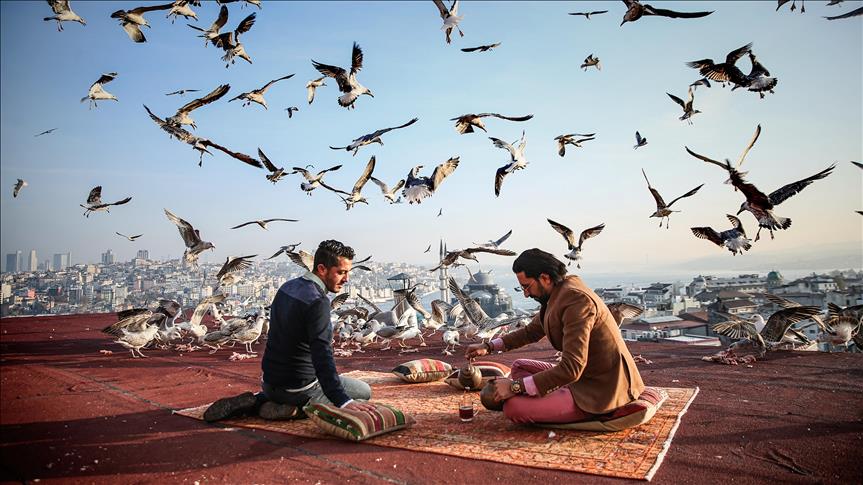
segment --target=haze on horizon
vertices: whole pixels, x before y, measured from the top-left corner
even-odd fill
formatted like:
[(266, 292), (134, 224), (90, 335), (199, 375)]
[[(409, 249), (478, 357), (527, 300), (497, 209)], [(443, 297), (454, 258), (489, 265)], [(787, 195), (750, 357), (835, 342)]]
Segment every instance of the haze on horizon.
[[(110, 247), (119, 261), (133, 258), (138, 249), (148, 249), (152, 258), (180, 257), (184, 248), (176, 227), (164, 216), (163, 207), (192, 223), (217, 249), (203, 254), (201, 261), (223, 261), (227, 255), (272, 255), (281, 245), (300, 242), (311, 252), (322, 239), (336, 238), (377, 259), (433, 266), (441, 237), (452, 250), (514, 232), (504, 247), (519, 251), (536, 246), (562, 257), (567, 247), (545, 218), (564, 223), (576, 231), (605, 222), (605, 231), (585, 244), (581, 273), (609, 273), (637, 266), (648, 270), (710, 258), (732, 269), (750, 267), (752, 260), (837, 252), (863, 263), (863, 195), (863, 171), (849, 163), (863, 159), (863, 23), (861, 17), (831, 22), (821, 18), (858, 8), (862, 2), (847, 1), (835, 8), (816, 1), (804, 14), (775, 9), (775, 2), (673, 2), (676, 10), (716, 10), (710, 17), (690, 20), (647, 18), (619, 27), (625, 6), (614, 2), (461, 2), (463, 36), (446, 46), (437, 11), (431, 2), (263, 3), (263, 10), (229, 3), (228, 31), (253, 11), (258, 21), (241, 39), (255, 62), (224, 67), (219, 50), (202, 42), (182, 18), (172, 25), (162, 12), (148, 12), (147, 43), (133, 44), (109, 13), (130, 3), (74, 1), (72, 6), (88, 25), (65, 23), (63, 33), (41, 19), (52, 14), (46, 2), (1, 2), (0, 10), (0, 255), (35, 249), (41, 262), (55, 253), (71, 251), (75, 263), (96, 261)], [(419, 163), (427, 174), (450, 156), (461, 156), (461, 165), (434, 196), (418, 206), (389, 205), (370, 182), (363, 191), (370, 203), (347, 211), (336, 195), (319, 189), (310, 197), (299, 191), (300, 176), (292, 175), (273, 185), (259, 171), (217, 152), (198, 167), (197, 153), (160, 130), (147, 116), (143, 103), (162, 118), (223, 82), (232, 85), (227, 97), (194, 113), (198, 135), (252, 156), (259, 146), (278, 167), (344, 165), (326, 181), (348, 191), (372, 155), (377, 157), (375, 176), (391, 185)], [(691, 234), (690, 226), (730, 227), (724, 215), (736, 213), (744, 197), (723, 182), (727, 174), (686, 154), (683, 145), (715, 159), (736, 159), (760, 123), (763, 133), (743, 165), (748, 179), (766, 193), (837, 164), (833, 174), (783, 203), (775, 212), (794, 221), (772, 241), (765, 230), (749, 252), (737, 257)], [(687, 86), (701, 76), (684, 62), (710, 57), (720, 63), (729, 51), (751, 42), (759, 59), (780, 82), (764, 99), (742, 89), (698, 87), (692, 127), (678, 120), (680, 109), (665, 92), (685, 98)], [(336, 105), (337, 85), (331, 78), (308, 106), (304, 83), (319, 76), (309, 60), (346, 67), (354, 40), (364, 48), (364, 66), (358, 77), (376, 96), (361, 98), (351, 112)], [(526, 131), (528, 168), (508, 176), (499, 199), (493, 194), (494, 171), (508, 160), (508, 153), (493, 146), (488, 136), (513, 142)], [(479, 112), (535, 116), (529, 122), (488, 121), (488, 133), (458, 134), (449, 118)], [(698, 194), (676, 202), (668, 231), (648, 216), (656, 209), (641, 173), (642, 167), (667, 202), (703, 182)], [(385, 135), (385, 145), (362, 147), (357, 156), (329, 149), (381, 128), (399, 125), (417, 116), (417, 124)], [(119, 97), (91, 110), (79, 100), (101, 73), (120, 73), (105, 89)], [(83, 218), (80, 206), (95, 185), (102, 185), (105, 202), (133, 196), (131, 203)], [(270, 110), (226, 100), (293, 72), (267, 92)], [(558, 157), (553, 137), (569, 132), (597, 133), (595, 139)], [(266, 232), (253, 225), (230, 231), (240, 222), (275, 217), (300, 219), (299, 223), (273, 223)], [(204, 29), (217, 17), (218, 5), (207, 3), (195, 9)], [(464, 53), (458, 49), (497, 42), (502, 46), (486, 53)], [(601, 58), (602, 70), (578, 68), (589, 53)], [(608, 9), (609, 13), (586, 20), (566, 12)], [(751, 239), (758, 228), (754, 217), (747, 212), (740, 216)], [(484, 265), (507, 266), (511, 258), (479, 256)], [(635, 130), (648, 138), (648, 146), (633, 151)], [(19, 177), (29, 183), (14, 200), (11, 187)], [(183, 88), (201, 90), (181, 98), (164, 94)], [(134, 244), (114, 234), (144, 234)], [(300, 107), (291, 119), (283, 109)], [(746, 57), (737, 64), (748, 73)], [(33, 135), (57, 127), (51, 135)]]

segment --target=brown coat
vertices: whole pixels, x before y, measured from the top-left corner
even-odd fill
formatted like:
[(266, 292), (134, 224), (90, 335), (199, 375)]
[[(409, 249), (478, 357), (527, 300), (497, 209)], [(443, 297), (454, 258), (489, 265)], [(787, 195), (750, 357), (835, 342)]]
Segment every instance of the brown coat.
[(502, 337), (506, 349), (511, 350), (537, 341), (546, 336), (554, 348), (562, 352), (562, 359), (554, 368), (534, 374), (533, 378), (541, 397), (565, 385), (571, 390), (575, 403), (584, 411), (594, 414), (605, 414), (637, 398), (645, 387), (634, 361), (621, 336), (619, 328), (603, 301), (577, 276), (567, 276), (564, 281), (554, 287), (547, 303), (529, 325)]

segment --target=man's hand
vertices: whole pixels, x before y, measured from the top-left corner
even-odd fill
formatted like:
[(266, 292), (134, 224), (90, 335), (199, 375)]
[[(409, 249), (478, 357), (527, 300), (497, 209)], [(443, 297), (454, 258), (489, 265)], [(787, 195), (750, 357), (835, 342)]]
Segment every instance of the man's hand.
[(488, 348), (485, 343), (480, 343), (476, 344), (469, 345), (465, 350), (465, 357), (470, 360), (471, 359), (488, 354)]
[(370, 412), (375, 412), (377, 408), (373, 405), (367, 402), (354, 401), (344, 406), (344, 409), (348, 409), (353, 411)]
[(511, 379), (503, 378), (498, 378), (493, 381), (494, 389), (494, 396), (495, 400), (501, 402), (506, 400), (516, 395), (511, 392), (510, 386), (513, 381)]

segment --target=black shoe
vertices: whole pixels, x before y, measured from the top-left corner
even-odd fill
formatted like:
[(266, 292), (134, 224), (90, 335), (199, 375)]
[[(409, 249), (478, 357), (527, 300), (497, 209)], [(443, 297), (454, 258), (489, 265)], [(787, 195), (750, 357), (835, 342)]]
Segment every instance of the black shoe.
[(277, 403), (273, 401), (267, 401), (261, 405), (258, 411), (258, 415), (262, 418), (268, 420), (285, 420), (300, 419), (306, 416), (301, 409), (294, 405)]
[(208, 422), (212, 422), (221, 420), (241, 414), (254, 409), (257, 401), (255, 395), (250, 392), (246, 392), (233, 397), (219, 399), (209, 406), (203, 415), (204, 420)]

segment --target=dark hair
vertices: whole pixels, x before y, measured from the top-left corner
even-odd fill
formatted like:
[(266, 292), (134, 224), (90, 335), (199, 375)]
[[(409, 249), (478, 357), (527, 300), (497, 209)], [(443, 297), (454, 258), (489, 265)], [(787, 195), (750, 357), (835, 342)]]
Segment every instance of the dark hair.
[(565, 264), (549, 253), (536, 248), (532, 248), (524, 251), (513, 261), (512, 270), (515, 273), (523, 272), (528, 278), (537, 278), (543, 273), (548, 275), (552, 280), (555, 285), (562, 282), (567, 273)]
[(312, 271), (316, 270), (319, 264), (323, 264), (327, 268), (333, 267), (338, 265), (338, 258), (343, 257), (352, 261), (356, 253), (351, 247), (347, 246), (336, 240), (325, 240), (320, 243), (314, 256)]

